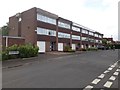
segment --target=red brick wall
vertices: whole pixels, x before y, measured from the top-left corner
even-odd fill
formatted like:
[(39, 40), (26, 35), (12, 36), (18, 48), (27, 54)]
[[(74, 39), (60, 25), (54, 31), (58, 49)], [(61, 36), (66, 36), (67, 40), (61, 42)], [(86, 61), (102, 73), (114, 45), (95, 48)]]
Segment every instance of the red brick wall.
[(20, 45), (21, 45), (25, 44), (25, 40), (24, 39), (16, 38), (9, 38), (8, 41), (8, 46), (11, 46), (15, 44)]
[[(14, 45), (14, 44), (21, 45), (25, 44), (25, 40), (22, 38), (8, 38), (8, 47)], [(5, 47), (6, 45), (6, 37), (3, 37), (2, 40), (2, 46)]]
[(32, 9), (26, 11), (21, 14), (22, 15), (21, 28), (21, 37), (24, 37), (25, 39), (25, 43), (37, 44), (35, 43), (37, 43), (37, 35), (35, 31), (36, 30), (37, 22), (37, 13), (36, 15), (37, 11), (36, 13), (36, 8), (32, 8)]
[(9, 36), (18, 36), (18, 18), (17, 18), (14, 16), (13, 16), (9, 18)]

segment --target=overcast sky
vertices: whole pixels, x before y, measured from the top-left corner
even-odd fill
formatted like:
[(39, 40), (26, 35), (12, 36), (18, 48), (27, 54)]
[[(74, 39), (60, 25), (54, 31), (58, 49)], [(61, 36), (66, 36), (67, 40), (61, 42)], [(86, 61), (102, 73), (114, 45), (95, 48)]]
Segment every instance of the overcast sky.
[(94, 30), (104, 34), (105, 37), (110, 37), (112, 36), (116, 41), (118, 38), (118, 1), (120, 0), (1, 0), (0, 4), (0, 12), (1, 10), (0, 17), (0, 27), (4, 25), (9, 21), (9, 17), (16, 14), (16, 13), (24, 11), (33, 7), (37, 7), (50, 12), (58, 15), (59, 16), (72, 21), (76, 23), (80, 24)]

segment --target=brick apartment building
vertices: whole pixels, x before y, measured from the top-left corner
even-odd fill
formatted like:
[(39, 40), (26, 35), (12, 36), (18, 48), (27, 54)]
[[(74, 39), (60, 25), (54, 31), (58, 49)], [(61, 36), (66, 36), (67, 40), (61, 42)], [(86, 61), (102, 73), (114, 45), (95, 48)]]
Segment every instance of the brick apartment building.
[[(30, 43), (38, 46), (39, 48), (39, 52), (56, 51), (63, 51), (63, 50), (65, 46), (69, 46), (74, 50), (81, 48), (84, 48), (97, 47), (102, 45), (102, 42), (103, 34), (90, 30), (90, 29), (83, 26), (75, 23), (71, 21), (58, 16), (58, 15), (53, 14), (44, 10), (35, 7), (33, 8), (28, 10), (21, 13), (19, 13), (9, 18), (9, 35), (8, 37), (4, 37), (4, 42), (6, 46), (9, 46), (16, 43), (17, 44)], [(8, 41), (8, 42), (6, 41), (7, 39)], [(10, 40), (11, 38), (11, 42)]]

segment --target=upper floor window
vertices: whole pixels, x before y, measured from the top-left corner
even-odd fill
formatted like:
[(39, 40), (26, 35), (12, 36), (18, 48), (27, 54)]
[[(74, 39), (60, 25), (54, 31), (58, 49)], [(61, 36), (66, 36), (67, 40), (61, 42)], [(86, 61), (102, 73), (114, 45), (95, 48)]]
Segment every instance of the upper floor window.
[(88, 34), (93, 36), (95, 34), (92, 32), (88, 32), (90, 33)]
[(59, 27), (70, 29), (70, 24), (64, 23), (59, 21), (58, 24)]
[(74, 35), (72, 35), (72, 39), (76, 40), (80, 40), (80, 36)]
[(56, 31), (48, 29), (42, 28), (37, 27), (37, 34), (43, 35), (56, 36)]
[(102, 35), (99, 35), (99, 38), (102, 38)]
[(95, 34), (95, 37), (98, 37), (98, 34)]
[(99, 40), (99, 43), (102, 43), (102, 40)]
[(88, 37), (82, 37), (82, 41), (88, 41)]
[(58, 33), (58, 37), (61, 38), (70, 38), (70, 34), (59, 32)]
[(40, 14), (37, 14), (37, 20), (48, 23), (56, 25), (56, 19), (51, 18)]
[(79, 32), (80, 32), (80, 28), (72, 26), (72, 30)]
[(98, 41), (100, 40), (95, 40), (96, 43), (100, 42)]
[(88, 34), (88, 31), (86, 30), (82, 30), (82, 33)]
[(90, 43), (91, 42), (94, 42), (94, 39), (93, 38), (89, 38)]

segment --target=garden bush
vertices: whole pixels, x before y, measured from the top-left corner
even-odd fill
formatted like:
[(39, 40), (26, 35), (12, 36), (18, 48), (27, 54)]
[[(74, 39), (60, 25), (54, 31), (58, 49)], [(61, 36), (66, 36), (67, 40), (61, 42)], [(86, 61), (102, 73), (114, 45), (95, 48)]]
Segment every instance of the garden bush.
[(14, 44), (16, 45), (13, 45), (9, 47), (6, 48), (7, 51), (18, 51), (18, 45)]
[(39, 48), (37, 46), (33, 46), (29, 44), (25, 45), (18, 46), (20, 47), (18, 49), (20, 58), (25, 58), (37, 56)]
[(65, 46), (64, 48), (64, 52), (75, 52), (75, 50), (72, 50), (70, 46)]
[(87, 51), (97, 51), (98, 49), (94, 47), (90, 47), (92, 48), (88, 48)]
[(2, 51), (2, 60), (8, 60), (9, 59), (9, 55), (8, 52), (4, 51), (3, 53)]
[(78, 50), (82, 51), (86, 51), (86, 49), (84, 48), (82, 48)]
[[(15, 45), (11, 46), (5, 49), (2, 53), (2, 60), (12, 59), (19, 58), (26, 58), (33, 57), (38, 55), (38, 50), (40, 49), (36, 46), (34, 46), (30, 44), (25, 44), (27, 45), (19, 45), (21, 46)], [(17, 51), (20, 53), (18, 54), (9, 54), (10, 51)]]

